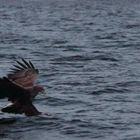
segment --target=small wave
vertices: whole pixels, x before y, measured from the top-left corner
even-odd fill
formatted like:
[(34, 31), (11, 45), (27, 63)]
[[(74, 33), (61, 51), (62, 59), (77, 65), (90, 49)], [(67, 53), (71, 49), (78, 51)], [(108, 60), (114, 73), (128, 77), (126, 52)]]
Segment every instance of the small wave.
[(116, 62), (119, 61), (118, 59), (110, 56), (104, 55), (100, 55), (96, 56), (92, 59), (95, 60), (93, 59), (97, 60), (110, 61)]
[(73, 55), (75, 56), (62, 57), (53, 59), (53, 61), (60, 61), (58, 62), (63, 61), (86, 61), (91, 60), (93, 59), (87, 56), (77, 55)]
[(79, 100), (75, 100), (65, 99), (52, 97), (48, 97), (47, 100), (47, 104), (53, 106), (63, 106), (68, 105), (81, 104), (82, 103), (83, 105), (83, 102)]
[(98, 95), (106, 93), (124, 93), (128, 92), (128, 90), (124, 88), (120, 88), (118, 87), (119, 88), (115, 87), (114, 88), (112, 87), (106, 87), (106, 88), (99, 90), (94, 91), (90, 94), (97, 95)]
[(140, 85), (140, 81), (124, 81), (116, 83), (117, 86), (122, 87), (126, 87), (135, 86), (139, 86)]

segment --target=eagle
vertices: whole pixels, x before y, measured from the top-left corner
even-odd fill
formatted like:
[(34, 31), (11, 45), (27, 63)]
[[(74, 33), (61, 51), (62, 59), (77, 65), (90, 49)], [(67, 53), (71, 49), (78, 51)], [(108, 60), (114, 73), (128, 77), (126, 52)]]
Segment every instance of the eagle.
[(23, 113), (27, 116), (32, 116), (41, 114), (33, 104), (32, 102), (35, 97), (39, 92), (43, 92), (44, 90), (44, 88), (40, 85), (36, 85), (36, 80), (39, 73), (39, 70), (35, 68), (35, 67), (31, 61), (26, 61), (26, 60), (22, 58), (20, 61), (16, 61), (16, 63), (11, 69), (11, 70), (8, 75), (4, 76), (5, 77), (0, 78), (0, 99), (6, 98), (12, 103), (1, 109), (2, 112), (4, 112), (18, 114), (23, 114)]

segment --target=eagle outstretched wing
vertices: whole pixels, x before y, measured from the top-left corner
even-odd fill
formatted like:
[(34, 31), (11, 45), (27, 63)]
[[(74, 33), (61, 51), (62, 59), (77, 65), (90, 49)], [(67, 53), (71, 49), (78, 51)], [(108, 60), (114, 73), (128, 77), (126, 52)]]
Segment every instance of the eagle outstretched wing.
[(7, 75), (8, 79), (12, 81), (16, 84), (25, 88), (26, 89), (31, 88), (33, 87), (36, 80), (37, 76), (39, 72), (39, 70), (35, 68), (35, 67), (30, 60), (29, 62), (28, 62), (23, 59), (22, 59), (21, 63), (20, 61), (16, 61), (17, 63), (16, 65), (12, 65), (15, 67), (10, 69), (13, 71)]
[(0, 79), (0, 99), (5, 98), (9, 98), (7, 99), (11, 101), (18, 100), (20, 98), (24, 98), (22, 97), (26, 98), (27, 97), (28, 99), (30, 95), (28, 90), (25, 89), (15, 84), (7, 78), (5, 77), (1, 78)]

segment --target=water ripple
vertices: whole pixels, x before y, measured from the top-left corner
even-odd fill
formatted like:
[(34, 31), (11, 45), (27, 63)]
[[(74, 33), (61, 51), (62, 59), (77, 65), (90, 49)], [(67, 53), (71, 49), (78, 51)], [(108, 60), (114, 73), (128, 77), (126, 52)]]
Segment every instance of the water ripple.
[[(60, 139), (63, 140), (109, 140), (129, 140), (140, 139), (139, 129), (140, 125), (139, 121), (140, 119), (140, 101), (140, 87), (139, 57), (140, 51), (139, 31), (140, 3), (138, 0), (117, 0), (119, 1), (105, 0), (100, 1), (96, 0), (81, 0), (80, 2), (75, 0), (39, 0), (15, 0), (11, 2), (10, 0), (4, 0), (0, 6), (0, 56), (1, 76), (6, 74), (14, 61), (22, 57), (31, 60), (40, 71), (38, 83), (44, 86), (46, 91), (44, 95), (39, 95), (34, 102), (36, 107), (45, 114), (33, 117), (27, 117), (23, 115), (8, 114), (0, 112), (1, 119), (5, 118), (12, 121), (0, 122), (0, 139), (27, 140), (42, 140), (47, 139), (56, 140)], [(1, 100), (0, 104), (2, 108), (7, 104), (7, 100)]]

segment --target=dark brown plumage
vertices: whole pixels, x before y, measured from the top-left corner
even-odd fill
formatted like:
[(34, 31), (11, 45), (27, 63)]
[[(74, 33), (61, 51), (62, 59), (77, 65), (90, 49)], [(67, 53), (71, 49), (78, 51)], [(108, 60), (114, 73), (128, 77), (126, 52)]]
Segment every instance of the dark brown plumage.
[(15, 67), (10, 69), (12, 69), (12, 72), (7, 75), (7, 77), (0, 78), (0, 99), (3, 98), (8, 98), (8, 100), (12, 102), (12, 104), (2, 109), (3, 112), (14, 113), (18, 113), (20, 114), (25, 113), (25, 115), (30, 116), (37, 115), (41, 113), (34, 107), (32, 103), (32, 99), (40, 92), (44, 90), (42, 86), (36, 85), (35, 87), (35, 81), (38, 74), (38, 69), (35, 69), (34, 65), (30, 61), (28, 62), (23, 59), (21, 60), (23, 61), (17, 61), (17, 64), (13, 66)]

